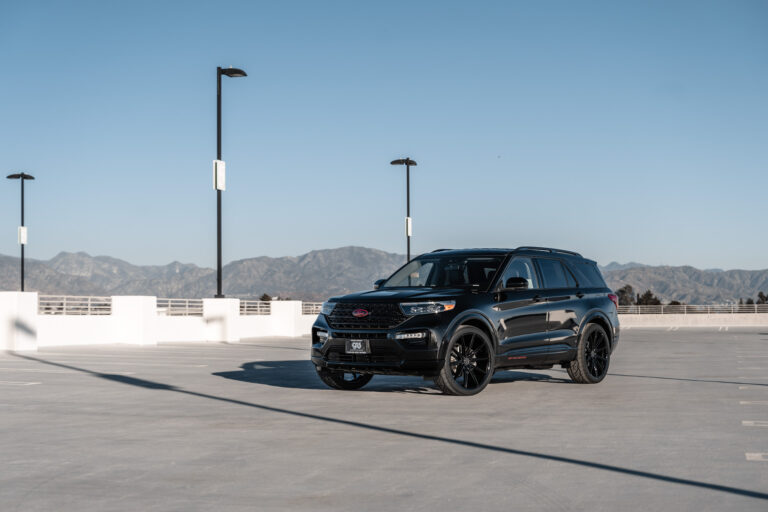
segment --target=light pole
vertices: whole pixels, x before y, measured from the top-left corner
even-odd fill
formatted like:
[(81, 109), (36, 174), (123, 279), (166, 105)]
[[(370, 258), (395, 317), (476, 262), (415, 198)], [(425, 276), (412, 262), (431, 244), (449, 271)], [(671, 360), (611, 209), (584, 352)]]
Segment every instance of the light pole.
[(16, 180), (20, 180), (21, 184), (21, 225), (18, 231), (18, 239), (21, 249), (20, 271), (21, 283), (21, 290), (23, 293), (25, 289), (24, 282), (24, 257), (25, 259), (24, 249), (27, 242), (27, 234), (24, 217), (24, 182), (27, 180), (34, 180), (35, 178), (31, 175), (22, 172), (20, 173), (12, 174), (7, 176), (8, 179)]
[(392, 160), (391, 165), (406, 165), (406, 187), (407, 199), (406, 222), (407, 255), (407, 262), (410, 262), (410, 241), (412, 233), (412, 220), (410, 216), (410, 166), (417, 166), (416, 162), (407, 157), (403, 159)]
[(222, 192), (225, 189), (225, 166), (222, 160), (221, 141), (221, 79), (222, 75), (234, 78), (247, 76), (246, 72), (237, 68), (225, 68), (217, 67), (217, 157), (214, 163), (214, 186), (217, 192), (217, 291), (216, 298), (223, 298), (222, 287)]

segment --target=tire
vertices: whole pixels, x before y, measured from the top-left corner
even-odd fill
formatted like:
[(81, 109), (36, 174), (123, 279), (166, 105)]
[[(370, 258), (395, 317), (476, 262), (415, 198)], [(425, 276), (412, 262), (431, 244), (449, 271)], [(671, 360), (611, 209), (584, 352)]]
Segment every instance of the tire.
[(368, 383), (373, 378), (373, 374), (363, 374), (350, 372), (334, 371), (324, 368), (316, 368), (317, 373), (321, 380), (328, 386), (334, 389), (343, 390), (356, 390), (360, 389)]
[(470, 326), (461, 326), (453, 335), (448, 343), (442, 368), (435, 381), (437, 387), (445, 394), (466, 396), (477, 394), (487, 386), (493, 376), (495, 351), (492, 343), (488, 336), (480, 329)]
[(607, 374), (610, 361), (610, 349), (608, 337), (603, 328), (596, 324), (588, 324), (582, 333), (578, 342), (576, 359), (571, 361), (567, 370), (569, 375), (574, 382), (582, 384), (595, 384), (601, 382)]

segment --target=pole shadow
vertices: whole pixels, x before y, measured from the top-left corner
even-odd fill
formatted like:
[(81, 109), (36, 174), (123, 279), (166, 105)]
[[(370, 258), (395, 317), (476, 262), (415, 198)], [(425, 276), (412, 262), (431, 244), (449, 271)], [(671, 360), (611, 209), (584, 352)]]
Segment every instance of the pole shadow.
[[(720, 384), (763, 386), (768, 386), (768, 383), (760, 383), (740, 381), (732, 381), (712, 379), (700, 379), (677, 377), (654, 376), (644, 375), (625, 374), (619, 373), (609, 372), (607, 376), (644, 379), (667, 380), (685, 382), (713, 383)], [(564, 372), (565, 370), (554, 369), (549, 371)]]

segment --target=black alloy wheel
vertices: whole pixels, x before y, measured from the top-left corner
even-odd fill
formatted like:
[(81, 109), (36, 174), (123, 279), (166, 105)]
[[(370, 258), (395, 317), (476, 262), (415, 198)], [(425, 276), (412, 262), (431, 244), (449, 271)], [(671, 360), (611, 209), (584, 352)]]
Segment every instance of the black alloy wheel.
[(459, 395), (473, 395), (480, 392), (487, 386), (493, 375), (494, 351), (492, 343), (486, 334), (480, 329), (470, 326), (462, 326), (455, 332), (448, 345), (442, 370), (435, 380), (436, 385), (446, 394)]
[(334, 371), (326, 368), (316, 368), (319, 377), (325, 384), (332, 388), (342, 390), (357, 390), (363, 387), (373, 378), (373, 374), (364, 374), (353, 372)]
[(610, 361), (610, 347), (608, 337), (603, 328), (596, 324), (588, 324), (582, 333), (577, 349), (577, 356), (575, 360), (571, 361), (568, 371), (569, 376), (577, 383), (592, 384), (602, 381), (607, 374)]

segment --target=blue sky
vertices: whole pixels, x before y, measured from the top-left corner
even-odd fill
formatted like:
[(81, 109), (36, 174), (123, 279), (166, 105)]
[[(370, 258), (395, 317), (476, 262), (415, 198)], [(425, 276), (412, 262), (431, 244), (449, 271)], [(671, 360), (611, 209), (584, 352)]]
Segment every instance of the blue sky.
[[(389, 166), (389, 160), (409, 155), (420, 163), (412, 172), (413, 250), (417, 253), (440, 247), (547, 245), (577, 250), (605, 264), (611, 260), (727, 268), (768, 268), (768, 1), (588, 2), (140, 2), (44, 2), (8, 0), (0, 8), (0, 167), (6, 174), (21, 168), (37, 176), (27, 193), (28, 256), (45, 260), (64, 250), (110, 255), (143, 265), (178, 261), (215, 265), (215, 194), (211, 186), (211, 161), (215, 156), (215, 66), (243, 67), (250, 77), (224, 81), (223, 155), (228, 169), (224, 206), (224, 261), (263, 255), (296, 255), (315, 249), (359, 245), (404, 253), (405, 170)], [(17, 255), (18, 183), (5, 180), (0, 189), (0, 253)]]

